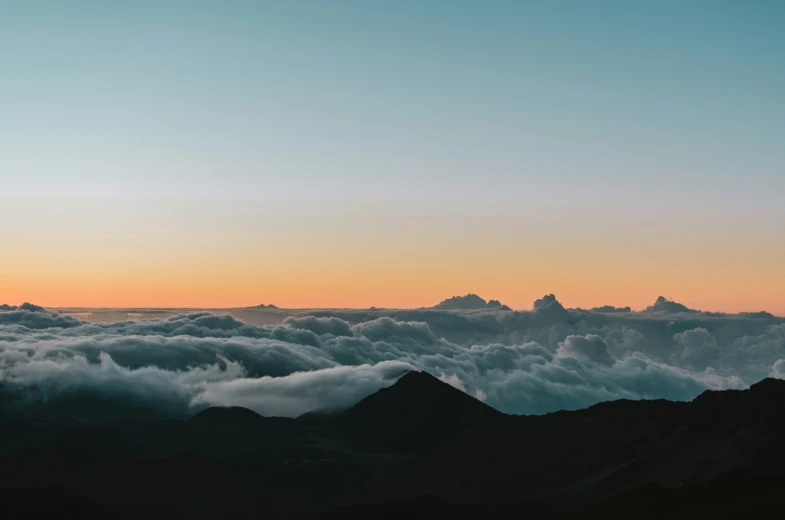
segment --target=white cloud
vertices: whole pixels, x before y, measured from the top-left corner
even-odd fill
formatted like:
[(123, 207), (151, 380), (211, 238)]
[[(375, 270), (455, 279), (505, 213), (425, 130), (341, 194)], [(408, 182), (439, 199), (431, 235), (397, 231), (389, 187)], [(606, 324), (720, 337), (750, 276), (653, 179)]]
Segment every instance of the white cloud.
[(29, 400), (55, 399), (76, 394), (94, 394), (167, 410), (186, 411), (211, 404), (248, 406), (264, 414), (294, 416), (311, 410), (345, 408), (392, 382), (406, 369), (422, 369), (508, 413), (537, 413), (584, 407), (607, 399), (665, 398), (687, 400), (704, 390), (743, 387), (767, 376), (782, 377), (785, 370), (785, 320), (770, 316), (720, 315), (700, 313), (607, 313), (566, 310), (550, 295), (540, 300), (532, 312), (408, 310), (390, 311), (316, 311), (312, 315), (294, 315), (277, 326), (256, 327), (224, 314), (196, 313), (146, 321), (94, 324), (51, 313), (29, 305), (0, 313), (0, 385), (4, 392)]

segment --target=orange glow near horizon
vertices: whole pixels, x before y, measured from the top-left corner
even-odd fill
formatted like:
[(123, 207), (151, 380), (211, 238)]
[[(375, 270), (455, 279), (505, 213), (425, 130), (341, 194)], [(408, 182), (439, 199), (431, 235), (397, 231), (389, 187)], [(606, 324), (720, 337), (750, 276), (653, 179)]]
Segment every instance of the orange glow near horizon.
[[(272, 303), (283, 308), (365, 308), (369, 307), (408, 308), (430, 306), (450, 296), (475, 293), (486, 299), (497, 299), (515, 309), (530, 309), (534, 300), (553, 292), (562, 304), (568, 307), (589, 308), (602, 305), (630, 306), (640, 311), (662, 295), (697, 309), (722, 312), (736, 312), (765, 310), (777, 315), (785, 315), (782, 297), (783, 285), (774, 284), (765, 276), (751, 276), (731, 282), (723, 277), (723, 271), (673, 274), (665, 281), (652, 277), (648, 269), (618, 269), (603, 273), (577, 270), (570, 277), (558, 277), (558, 268), (546, 271), (545, 267), (514, 271), (502, 269), (486, 273), (486, 265), (474, 272), (447, 266), (422, 266), (418, 269), (380, 267), (363, 271), (362, 266), (347, 266), (342, 270), (320, 270), (253, 272), (238, 270), (218, 276), (186, 270), (175, 275), (164, 269), (158, 272), (131, 271), (79, 272), (52, 274), (35, 273), (1, 279), (4, 303), (16, 304), (26, 301), (50, 307), (234, 308)], [(718, 280), (723, 282), (723, 290), (716, 289)]]
[(13, 222), (16, 215), (31, 215), (5, 230), (0, 268), (0, 303), (18, 304), (24, 301), (50, 307), (232, 308), (271, 303), (283, 308), (370, 307), (406, 308), (431, 306), (448, 297), (473, 293), (502, 302), (515, 309), (530, 309), (534, 300), (552, 292), (566, 307), (625, 306), (640, 311), (661, 295), (696, 309), (721, 312), (766, 311), (785, 317), (785, 241), (772, 238), (782, 234), (778, 224), (708, 219), (690, 227), (631, 214), (628, 219), (577, 218), (558, 213), (544, 217), (536, 211), (499, 214), (478, 211), (473, 214), (415, 211), (410, 208), (328, 207), (293, 207), (273, 204), (202, 206), (192, 203), (65, 203), (61, 201), (30, 201), (0, 207), (0, 221)]

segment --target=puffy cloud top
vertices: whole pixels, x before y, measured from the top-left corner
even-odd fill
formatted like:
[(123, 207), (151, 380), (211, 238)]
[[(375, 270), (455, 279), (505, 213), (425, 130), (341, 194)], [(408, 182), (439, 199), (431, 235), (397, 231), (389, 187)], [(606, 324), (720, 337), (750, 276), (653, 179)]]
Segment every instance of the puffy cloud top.
[(603, 338), (597, 335), (589, 334), (585, 336), (578, 336), (574, 335), (568, 336), (556, 352), (562, 354), (574, 355), (585, 360), (604, 365), (612, 365), (615, 361), (611, 354), (609, 349)]
[(534, 310), (498, 312), (493, 308), (462, 310), (325, 310), (292, 313), (278, 325), (255, 326), (227, 314), (198, 312), (166, 318), (93, 324), (27, 304), (0, 312), (0, 390), (3, 403), (21, 406), (79, 395), (94, 395), (174, 413), (191, 413), (210, 404), (247, 406), (263, 414), (293, 416), (309, 411), (345, 408), (378, 389), (391, 384), (408, 369), (424, 370), (508, 413), (539, 413), (584, 407), (603, 400), (652, 398), (691, 399), (706, 389), (741, 388), (767, 376), (785, 377), (785, 319), (764, 315), (719, 315), (695, 313), (569, 311), (551, 294), (535, 302)]
[(678, 313), (693, 313), (698, 311), (690, 309), (684, 305), (667, 299), (660, 295), (652, 306), (647, 307), (646, 312)]
[(331, 334), (335, 336), (352, 336), (351, 325), (346, 321), (338, 318), (330, 317), (319, 318), (312, 316), (306, 316), (304, 317), (289, 317), (284, 320), (284, 325), (292, 328), (308, 330), (318, 335)]
[(595, 307), (591, 309), (592, 312), (609, 313), (627, 313), (631, 312), (631, 308), (629, 306), (625, 307), (616, 307), (609, 305), (604, 305), (606, 306)]
[(25, 302), (14, 309), (7, 310), (0, 313), (0, 326), (15, 325), (29, 329), (40, 329), (74, 327), (78, 326), (82, 323), (73, 318), (56, 314), (47, 311), (42, 307)]
[(359, 335), (364, 336), (372, 341), (387, 340), (413, 340), (422, 344), (430, 344), (439, 340), (432, 332), (427, 323), (421, 322), (400, 322), (387, 317), (383, 317), (374, 320), (358, 324), (354, 327), (354, 331)]
[(464, 296), (455, 296), (444, 300), (431, 308), (439, 310), (475, 310), (486, 309), (509, 310), (511, 309), (497, 300), (491, 300), (487, 302), (482, 298), (475, 294), (468, 294)]
[(568, 314), (566, 310), (553, 294), (549, 294), (544, 296), (540, 299), (535, 300), (533, 307), (533, 311), (541, 314), (545, 314), (553, 316), (565, 316)]
[(774, 363), (770, 376), (776, 378), (781, 379), (785, 379), (785, 359), (781, 359)]

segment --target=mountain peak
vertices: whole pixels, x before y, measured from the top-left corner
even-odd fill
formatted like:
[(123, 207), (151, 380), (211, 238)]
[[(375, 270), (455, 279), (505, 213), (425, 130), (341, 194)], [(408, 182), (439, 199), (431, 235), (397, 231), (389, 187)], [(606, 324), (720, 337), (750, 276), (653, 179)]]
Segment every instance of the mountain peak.
[(785, 394), (785, 380), (769, 377), (751, 385), (749, 391), (760, 393), (771, 393), (776, 392)]
[(237, 406), (225, 407), (221, 407), (213, 406), (201, 411), (190, 418), (189, 422), (196, 424), (210, 426), (245, 426), (259, 424), (265, 421), (266, 418), (247, 408)]
[(425, 371), (416, 371), (412, 370), (404, 374), (391, 386), (380, 390), (361, 401), (350, 410), (363, 409), (384, 405), (406, 406), (409, 413), (425, 406), (439, 405), (452, 407), (461, 406), (486, 409), (501, 414), (501, 413), (475, 398), (456, 388)]
[(393, 386), (399, 388), (410, 387), (414, 386), (423, 387), (426, 385), (442, 385), (444, 383), (434, 376), (424, 371), (410, 370), (400, 377)]
[(402, 376), (396, 383), (369, 396), (340, 416), (337, 423), (354, 438), (356, 442), (366, 448), (390, 450), (401, 453), (415, 453), (425, 451), (469, 428), (477, 427), (505, 415), (486, 404), (426, 372), (411, 371)]
[(777, 409), (777, 414), (785, 400), (785, 380), (773, 378), (766, 378), (743, 390), (707, 390), (701, 394), (691, 403), (696, 411), (702, 409), (714, 410), (710, 413), (720, 413), (733, 416), (737, 422), (745, 417), (760, 417)]

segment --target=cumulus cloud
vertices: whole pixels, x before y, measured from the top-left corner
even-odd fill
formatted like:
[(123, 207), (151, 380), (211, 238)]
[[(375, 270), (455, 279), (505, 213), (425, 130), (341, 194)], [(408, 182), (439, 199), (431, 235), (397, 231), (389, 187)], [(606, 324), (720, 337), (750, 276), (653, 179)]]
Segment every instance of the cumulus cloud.
[(770, 375), (770, 377), (781, 379), (785, 379), (785, 359), (781, 359), (776, 362), (773, 366)]
[(707, 389), (741, 388), (767, 376), (782, 377), (785, 372), (785, 320), (768, 315), (723, 315), (694, 312), (597, 312), (565, 309), (552, 294), (535, 302), (533, 311), (513, 312), (492, 308), (466, 310), (328, 310), (294, 313), (278, 325), (256, 327), (228, 315), (202, 312), (157, 319), (111, 323), (90, 323), (25, 304), (16, 309), (0, 312), (0, 387), (15, 405), (60, 399), (76, 395), (94, 395), (179, 413), (190, 413), (208, 405), (240, 405), (267, 415), (295, 416), (309, 411), (343, 409), (392, 382), (408, 369), (423, 370), (505, 412), (529, 414), (579, 408), (610, 399), (666, 398), (687, 401)]
[(593, 334), (589, 334), (585, 336), (568, 336), (558, 349), (556, 354), (570, 355), (592, 362), (604, 365), (612, 365), (615, 361), (611, 354), (607, 344), (602, 337)]
[(232, 406), (244, 406), (264, 415), (277, 416), (296, 416), (316, 410), (323, 411), (338, 410), (350, 407), (368, 395), (395, 382), (397, 378), (414, 368), (411, 364), (394, 361), (385, 361), (375, 365), (341, 366), (306, 372), (298, 372), (282, 377), (241, 378), (207, 383), (193, 400), (193, 404)]
[(475, 294), (468, 294), (464, 296), (457, 296), (446, 299), (431, 308), (439, 310), (478, 310), (483, 309), (506, 310), (510, 310), (509, 306), (503, 305), (499, 300), (491, 300), (487, 302), (482, 298)]
[(646, 312), (682, 313), (685, 312), (691, 313), (700, 311), (693, 310), (680, 303), (669, 300), (663, 296), (659, 296), (653, 305), (647, 307)]
[(352, 336), (351, 325), (346, 321), (338, 318), (330, 317), (319, 318), (312, 316), (305, 316), (303, 317), (289, 317), (284, 320), (283, 325), (290, 328), (307, 330), (319, 335), (330, 334), (336, 336)]
[(563, 315), (567, 312), (565, 309), (552, 293), (548, 295), (544, 296), (540, 299), (535, 300), (533, 307), (533, 311), (543, 313), (547, 313), (559, 315)]
[(397, 339), (407, 341), (413, 341), (422, 344), (429, 344), (439, 341), (430, 329), (426, 322), (400, 322), (387, 317), (383, 317), (374, 320), (358, 324), (354, 327), (354, 331), (359, 335), (363, 336), (371, 340), (393, 340)]
[(675, 334), (674, 339), (681, 348), (678, 351), (681, 361), (689, 367), (699, 367), (706, 368), (715, 360), (719, 357), (721, 353), (716, 340), (705, 328), (700, 327)]
[(2, 312), (0, 312), (0, 326), (10, 331), (26, 329), (38, 329), (74, 327), (79, 326), (80, 322), (74, 318), (47, 312), (41, 307), (26, 302), (17, 307), (10, 307)]
[(629, 306), (625, 307), (616, 307), (609, 305), (604, 305), (606, 306), (595, 307), (591, 309), (593, 312), (610, 313), (627, 313), (631, 312), (631, 308)]

